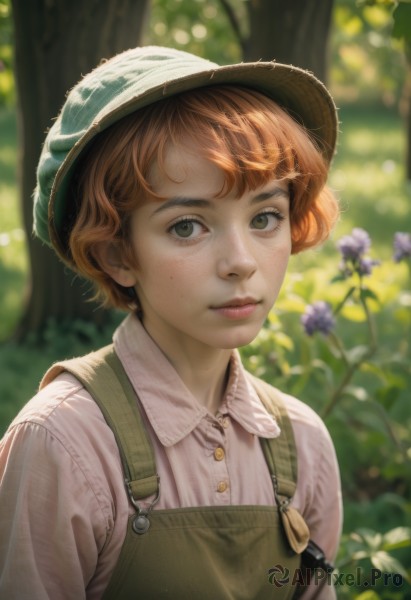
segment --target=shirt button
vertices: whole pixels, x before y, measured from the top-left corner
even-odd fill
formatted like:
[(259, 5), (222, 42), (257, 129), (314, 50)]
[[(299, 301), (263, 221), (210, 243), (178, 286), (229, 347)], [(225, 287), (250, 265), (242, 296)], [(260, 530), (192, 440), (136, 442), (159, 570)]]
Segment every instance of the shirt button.
[(214, 456), (215, 460), (220, 461), (224, 459), (225, 455), (224, 449), (220, 447), (217, 447), (214, 452)]
[(220, 481), (217, 486), (217, 491), (220, 493), (222, 493), (226, 491), (228, 487), (228, 483), (225, 481)]

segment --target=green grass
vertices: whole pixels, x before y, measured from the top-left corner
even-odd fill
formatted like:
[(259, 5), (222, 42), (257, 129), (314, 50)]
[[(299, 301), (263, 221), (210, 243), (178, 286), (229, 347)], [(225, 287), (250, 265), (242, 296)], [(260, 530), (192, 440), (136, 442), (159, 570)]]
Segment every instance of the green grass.
[(363, 227), (371, 233), (374, 244), (380, 253), (385, 256), (391, 250), (392, 232), (403, 230), (409, 216), (409, 205), (411, 193), (411, 187), (405, 184), (404, 164), (406, 150), (405, 125), (396, 114), (389, 112), (382, 112), (342, 110), (340, 116), (341, 122), (341, 141), (331, 176), (331, 184), (341, 198), (344, 214), (337, 232), (346, 232), (354, 226)]

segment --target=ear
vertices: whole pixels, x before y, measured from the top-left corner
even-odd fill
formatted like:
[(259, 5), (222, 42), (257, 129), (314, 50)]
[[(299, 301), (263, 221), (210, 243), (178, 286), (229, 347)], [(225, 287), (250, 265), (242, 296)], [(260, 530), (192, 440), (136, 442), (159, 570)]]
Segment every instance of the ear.
[(93, 249), (93, 256), (103, 271), (109, 275), (115, 282), (124, 287), (131, 287), (136, 284), (137, 280), (135, 271), (127, 265), (124, 261), (122, 250), (118, 243), (111, 241), (97, 243)]

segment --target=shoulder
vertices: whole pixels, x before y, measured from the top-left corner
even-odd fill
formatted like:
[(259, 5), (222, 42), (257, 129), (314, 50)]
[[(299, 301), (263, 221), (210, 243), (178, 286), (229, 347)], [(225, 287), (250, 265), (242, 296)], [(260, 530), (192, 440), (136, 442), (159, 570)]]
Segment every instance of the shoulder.
[(312, 408), (302, 401), (284, 392), (270, 384), (252, 375), (248, 374), (250, 380), (262, 400), (264, 395), (266, 409), (270, 405), (274, 416), (282, 406), (285, 411), (291, 423), (298, 447), (306, 444), (318, 446), (322, 444), (332, 445), (331, 439), (325, 424), (321, 418)]
[(293, 501), (293, 505), (303, 516), (310, 530), (311, 538), (321, 546), (330, 561), (334, 558), (337, 550), (342, 524), (342, 508), (340, 474), (336, 455), (332, 439), (324, 422), (318, 414), (304, 402), (271, 386), (267, 386), (265, 392), (270, 394), (273, 402), (280, 402), (286, 410), (292, 427), (297, 455), (298, 472), (297, 477), (297, 488)]
[(323, 451), (330, 446), (333, 448), (332, 440), (326, 425), (320, 415), (304, 402), (290, 395), (280, 392), (288, 415), (291, 421), (298, 445), (308, 444), (312, 447), (314, 446)]
[(324, 489), (334, 486), (337, 491), (340, 487), (338, 463), (333, 443), (329, 432), (323, 420), (312, 408), (302, 401), (284, 392), (273, 386), (251, 376), (257, 390), (260, 388), (264, 393), (265, 399), (269, 398), (274, 407), (273, 411), (275, 415), (276, 407), (282, 406), (290, 420), (297, 454), (298, 472), (298, 495), (300, 500), (306, 502), (314, 501), (315, 497)]
[(63, 582), (71, 597), (79, 597), (78, 587), (89, 586), (97, 585), (103, 572), (108, 576), (117, 559), (122, 543), (128, 515), (128, 502), (124, 487), (120, 457), (113, 435), (97, 405), (80, 383), (72, 375), (62, 374), (31, 399), (14, 420), (0, 442), (0, 505), (5, 508), (0, 513), (0, 553), (7, 546), (9, 572), (14, 576), (16, 566), (24, 562), (26, 575), (36, 597), (55, 581)]
[[(106, 519), (110, 519), (113, 511), (113, 499), (110, 493), (110, 479), (114, 473), (121, 473), (121, 463), (114, 437), (97, 405), (79, 381), (65, 372), (39, 391), (23, 408), (11, 424), (0, 443), (0, 468), (8, 464), (25, 464), (24, 473), (29, 476), (28, 464), (45, 480), (50, 477), (57, 478), (56, 485), (77, 485), (93, 497)], [(1, 456), (6, 457), (5, 462)]]
[(60, 418), (64, 416), (70, 416), (71, 407), (81, 401), (83, 405), (87, 403), (88, 398), (81, 393), (84, 391), (82, 384), (72, 376), (67, 373), (61, 375), (39, 391), (32, 398), (20, 411), (11, 424), (9, 429), (12, 429), (22, 424), (31, 422), (42, 425), (46, 428), (53, 429), (53, 424)]
[(110, 438), (114, 441), (111, 431), (106, 424), (103, 416), (96, 403), (78, 380), (68, 373), (63, 373), (37, 393), (22, 409), (11, 424), (6, 435), (24, 427), (29, 430), (43, 431), (54, 438), (69, 454), (76, 455), (83, 444), (97, 444), (102, 435), (105, 445)]

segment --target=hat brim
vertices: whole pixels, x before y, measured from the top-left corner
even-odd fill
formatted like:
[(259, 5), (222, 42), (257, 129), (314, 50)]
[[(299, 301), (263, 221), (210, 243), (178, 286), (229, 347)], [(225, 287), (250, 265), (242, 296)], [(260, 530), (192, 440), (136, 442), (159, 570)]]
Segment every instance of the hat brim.
[(308, 130), (317, 143), (325, 159), (330, 162), (334, 154), (337, 139), (338, 123), (336, 108), (331, 96), (325, 86), (309, 72), (293, 66), (274, 62), (256, 62), (224, 66), (207, 69), (170, 80), (141, 93), (136, 90), (135, 94), (96, 121), (92, 125), (71, 149), (56, 174), (51, 192), (48, 213), (48, 224), (50, 241), (61, 256), (67, 260), (67, 249), (61, 233), (65, 222), (67, 189), (77, 160), (94, 137), (99, 133), (133, 112), (161, 100), (193, 89), (221, 84), (238, 85), (256, 90), (273, 99)]

